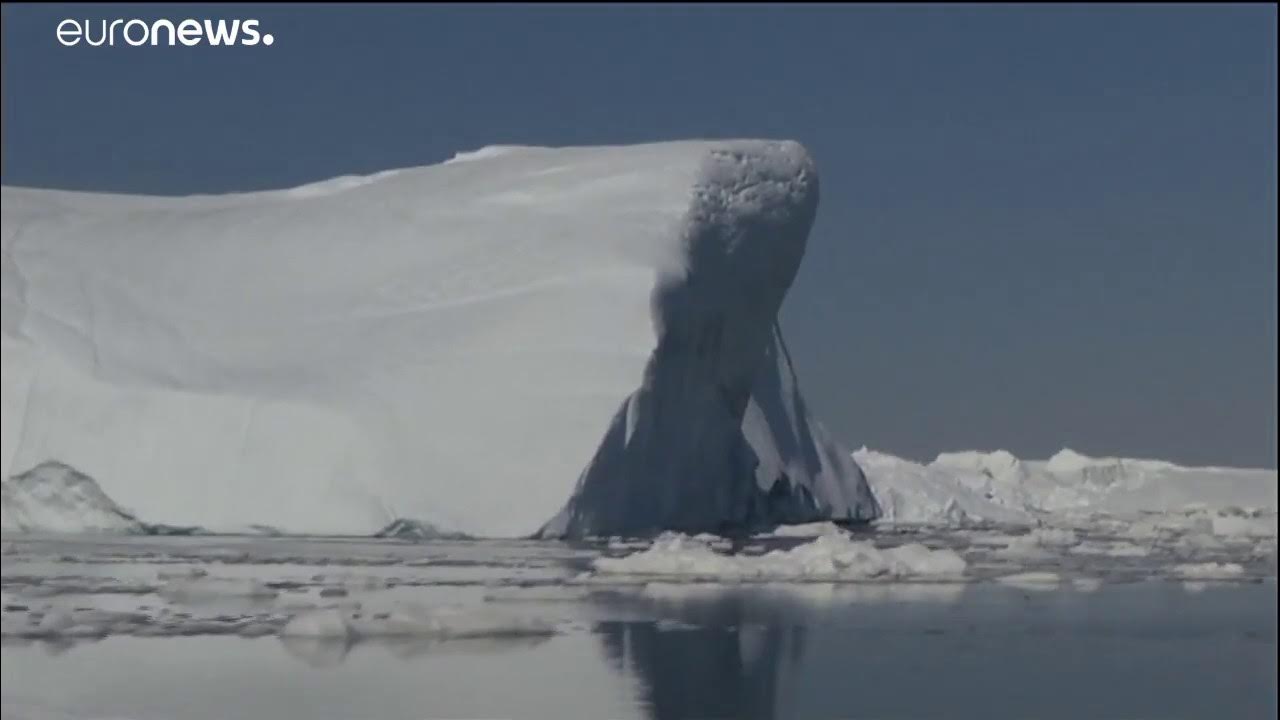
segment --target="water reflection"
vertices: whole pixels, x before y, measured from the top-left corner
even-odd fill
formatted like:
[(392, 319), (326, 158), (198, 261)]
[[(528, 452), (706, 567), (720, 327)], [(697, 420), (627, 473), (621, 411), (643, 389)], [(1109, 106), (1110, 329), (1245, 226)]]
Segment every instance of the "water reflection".
[(449, 639), (402, 637), (385, 637), (366, 639), (281, 636), (279, 642), (289, 656), (312, 668), (332, 668), (343, 664), (353, 650), (358, 647), (363, 651), (383, 652), (401, 661), (409, 661), (429, 655), (479, 655), (500, 653), (536, 647), (548, 641), (551, 636), (535, 636)]
[(747, 719), (771, 719), (778, 716), (781, 680), (800, 671), (808, 644), (808, 623), (837, 609), (888, 602), (947, 603), (958, 601), (965, 588), (955, 584), (850, 585), (829, 583), (741, 585), (652, 583), (629, 601), (658, 621), (607, 621), (596, 626), (606, 654), (619, 673), (638, 676), (648, 716), (656, 720), (704, 719), (708, 717), (743, 717)]
[(278, 639), (289, 656), (312, 668), (331, 668), (341, 665), (349, 653), (353, 644), (349, 638), (323, 638), (283, 636)]
[(641, 622), (600, 622), (596, 627), (607, 656), (617, 672), (638, 677), (647, 713), (655, 720), (677, 720), (685, 718), (732, 718), (767, 719), (778, 717), (780, 684), (785, 677), (799, 672), (807, 651), (808, 625), (817, 617), (861, 605), (882, 605), (889, 602), (943, 605), (958, 601), (965, 589), (959, 584), (896, 584), (892, 585), (782, 584), (740, 585), (651, 583), (640, 593), (620, 602), (658, 620)]
[[(655, 720), (694, 718), (895, 717), (1023, 717), (1070, 718), (1108, 714), (1137, 717), (1275, 716), (1276, 629), (1274, 588), (1220, 584), (1191, 593), (1173, 583), (1137, 583), (1089, 592), (1026, 593), (998, 586), (914, 585), (650, 586), (629, 601), (660, 621), (603, 621), (596, 627), (607, 657), (617, 672), (635, 677), (646, 714)], [(1081, 691), (1065, 693), (1064, 678)]]
[(776, 681), (786, 634), (785, 629), (775, 626), (749, 626), (716, 630), (664, 630), (655, 623), (607, 622), (599, 625), (598, 630), (608, 658), (619, 673), (637, 676), (641, 681), (641, 691), (650, 716), (656, 720), (675, 720), (681, 718), (736, 718), (765, 719), (775, 717)]

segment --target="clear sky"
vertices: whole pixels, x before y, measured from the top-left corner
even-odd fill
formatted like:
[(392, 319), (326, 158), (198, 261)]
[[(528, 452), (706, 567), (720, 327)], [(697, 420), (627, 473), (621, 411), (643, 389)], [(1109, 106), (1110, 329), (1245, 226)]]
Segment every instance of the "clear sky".
[[(3, 183), (16, 185), (170, 194), (285, 187), (337, 175), (432, 163), (487, 144), (614, 144), (696, 137), (772, 137), (800, 139), (817, 159), (823, 181), (819, 219), (781, 320), (813, 410), (845, 441), (925, 460), (942, 450), (1004, 448), (1024, 457), (1045, 457), (1065, 445), (1087, 453), (1157, 457), (1190, 463), (1277, 466), (1277, 18), (1275, 5), (1225, 6), (731, 7), (164, 6), (6, 6), (3, 10)], [(61, 18), (257, 18), (276, 41), (269, 48), (62, 47), (53, 32)]]

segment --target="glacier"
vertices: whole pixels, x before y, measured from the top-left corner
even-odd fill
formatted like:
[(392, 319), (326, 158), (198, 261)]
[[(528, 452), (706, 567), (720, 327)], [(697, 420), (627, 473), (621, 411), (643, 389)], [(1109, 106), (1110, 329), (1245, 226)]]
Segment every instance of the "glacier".
[(483, 537), (631, 535), (660, 530), (696, 531), (784, 522), (873, 520), (880, 512), (859, 465), (807, 412), (777, 320), (778, 308), (798, 269), (818, 203), (818, 172), (798, 143), (743, 140), (583, 148), (494, 147), (460, 155), (443, 164), (338, 178), (292, 189), (177, 198), (4, 187), (0, 233), (3, 244), (3, 470), (7, 479), (52, 462), (94, 479), (122, 516), (227, 533), (262, 526), (289, 533), (367, 535), (403, 523)]

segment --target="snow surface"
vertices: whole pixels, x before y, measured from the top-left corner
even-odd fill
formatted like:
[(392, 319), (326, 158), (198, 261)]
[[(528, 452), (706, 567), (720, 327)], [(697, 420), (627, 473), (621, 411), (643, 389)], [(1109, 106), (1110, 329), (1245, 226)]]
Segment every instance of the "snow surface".
[(873, 518), (878, 512), (858, 465), (807, 413), (776, 320), (776, 312), (801, 260), (818, 199), (817, 173), (805, 150), (791, 141), (688, 142), (625, 147), (484, 149), (439, 165), (329, 180), (289, 190), (169, 199), (4, 187), (0, 236), (3, 242), (3, 471), (8, 478), (53, 460), (95, 480), (108, 500), (147, 520), (231, 532), (257, 526), (288, 533), (372, 534), (379, 531), (486, 536), (640, 534), (666, 528), (697, 531), (726, 525)]

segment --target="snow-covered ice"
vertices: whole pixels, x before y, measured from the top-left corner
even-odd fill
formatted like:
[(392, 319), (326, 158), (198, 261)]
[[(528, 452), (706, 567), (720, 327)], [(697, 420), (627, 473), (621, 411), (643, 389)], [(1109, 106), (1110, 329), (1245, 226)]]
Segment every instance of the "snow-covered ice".
[[(662, 529), (703, 530), (738, 524), (873, 518), (878, 511), (857, 464), (807, 413), (775, 315), (799, 265), (818, 200), (817, 171), (803, 147), (788, 141), (690, 141), (626, 147), (484, 149), (439, 165), (340, 178), (282, 191), (168, 198), (4, 188), (0, 232), (3, 243), (3, 469), (6, 479), (53, 460), (94, 480), (112, 503), (143, 520), (226, 532), (262, 527), (290, 533), (372, 534), (384, 529), (489, 536), (633, 534)], [(68, 530), (67, 520), (28, 513), (38, 528)]]

